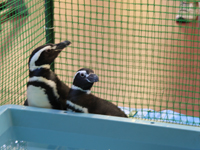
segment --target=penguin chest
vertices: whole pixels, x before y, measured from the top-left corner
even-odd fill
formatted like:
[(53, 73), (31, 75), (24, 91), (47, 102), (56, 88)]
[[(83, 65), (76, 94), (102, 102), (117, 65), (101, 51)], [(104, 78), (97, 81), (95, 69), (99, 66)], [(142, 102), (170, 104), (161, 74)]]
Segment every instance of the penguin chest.
[(31, 85), (30, 84), (27, 88), (27, 94), (28, 102), (29, 106), (32, 106), (46, 108), (52, 108), (52, 107), (49, 101), (48, 95), (47, 95), (45, 90), (44, 88)]

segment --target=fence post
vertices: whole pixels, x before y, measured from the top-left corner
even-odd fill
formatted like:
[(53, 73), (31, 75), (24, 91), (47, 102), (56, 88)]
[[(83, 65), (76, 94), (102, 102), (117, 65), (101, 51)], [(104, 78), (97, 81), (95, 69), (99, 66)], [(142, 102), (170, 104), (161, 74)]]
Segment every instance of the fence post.
[[(53, 0), (45, 0), (45, 22), (46, 38), (46, 43), (54, 43), (54, 27), (53, 23), (54, 13)], [(54, 70), (54, 63), (52, 63), (51, 66), (51, 70), (55, 71)]]

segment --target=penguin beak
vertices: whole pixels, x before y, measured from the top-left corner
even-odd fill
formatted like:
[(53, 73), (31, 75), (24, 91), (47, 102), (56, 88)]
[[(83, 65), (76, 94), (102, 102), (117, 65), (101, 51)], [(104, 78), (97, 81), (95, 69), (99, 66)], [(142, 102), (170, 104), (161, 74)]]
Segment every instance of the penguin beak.
[(62, 42), (54, 45), (56, 46), (55, 49), (55, 50), (59, 51), (63, 51), (61, 50), (63, 49), (72, 43), (69, 41), (64, 41)]
[(97, 75), (93, 73), (90, 73), (92, 74), (88, 74), (90, 75), (86, 78), (88, 82), (92, 83), (100, 81), (99, 80), (99, 79)]

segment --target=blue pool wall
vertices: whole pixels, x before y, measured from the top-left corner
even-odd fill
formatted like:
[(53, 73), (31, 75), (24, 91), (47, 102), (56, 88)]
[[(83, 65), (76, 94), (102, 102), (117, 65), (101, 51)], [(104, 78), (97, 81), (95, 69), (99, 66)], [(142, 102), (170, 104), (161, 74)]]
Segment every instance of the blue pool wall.
[[(117, 150), (131, 150), (135, 149), (146, 150), (146, 149), (163, 150), (189, 150), (200, 149), (200, 128), (191, 126), (172, 124), (168, 123), (156, 122), (126, 118), (98, 115), (93, 114), (73, 113), (64, 111), (31, 107), (20, 106), (16, 105), (5, 105), (0, 107), (0, 142), (4, 138), (10, 138), (15, 137), (19, 140), (24, 140), (39, 143), (51, 144), (55, 145), (75, 147), (100, 150), (104, 149)], [(1, 137), (8, 129), (12, 131), (7, 137)]]

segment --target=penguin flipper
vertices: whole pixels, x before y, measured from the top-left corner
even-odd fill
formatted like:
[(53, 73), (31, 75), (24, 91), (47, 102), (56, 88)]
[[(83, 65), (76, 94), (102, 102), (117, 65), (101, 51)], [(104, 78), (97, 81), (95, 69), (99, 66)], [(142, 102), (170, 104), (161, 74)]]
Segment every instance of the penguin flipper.
[(60, 100), (58, 100), (60, 104), (60, 108), (58, 109), (63, 110), (67, 110), (66, 100), (61, 98), (58, 99)]
[(24, 103), (24, 106), (30, 106), (28, 104), (28, 100), (26, 99)]

